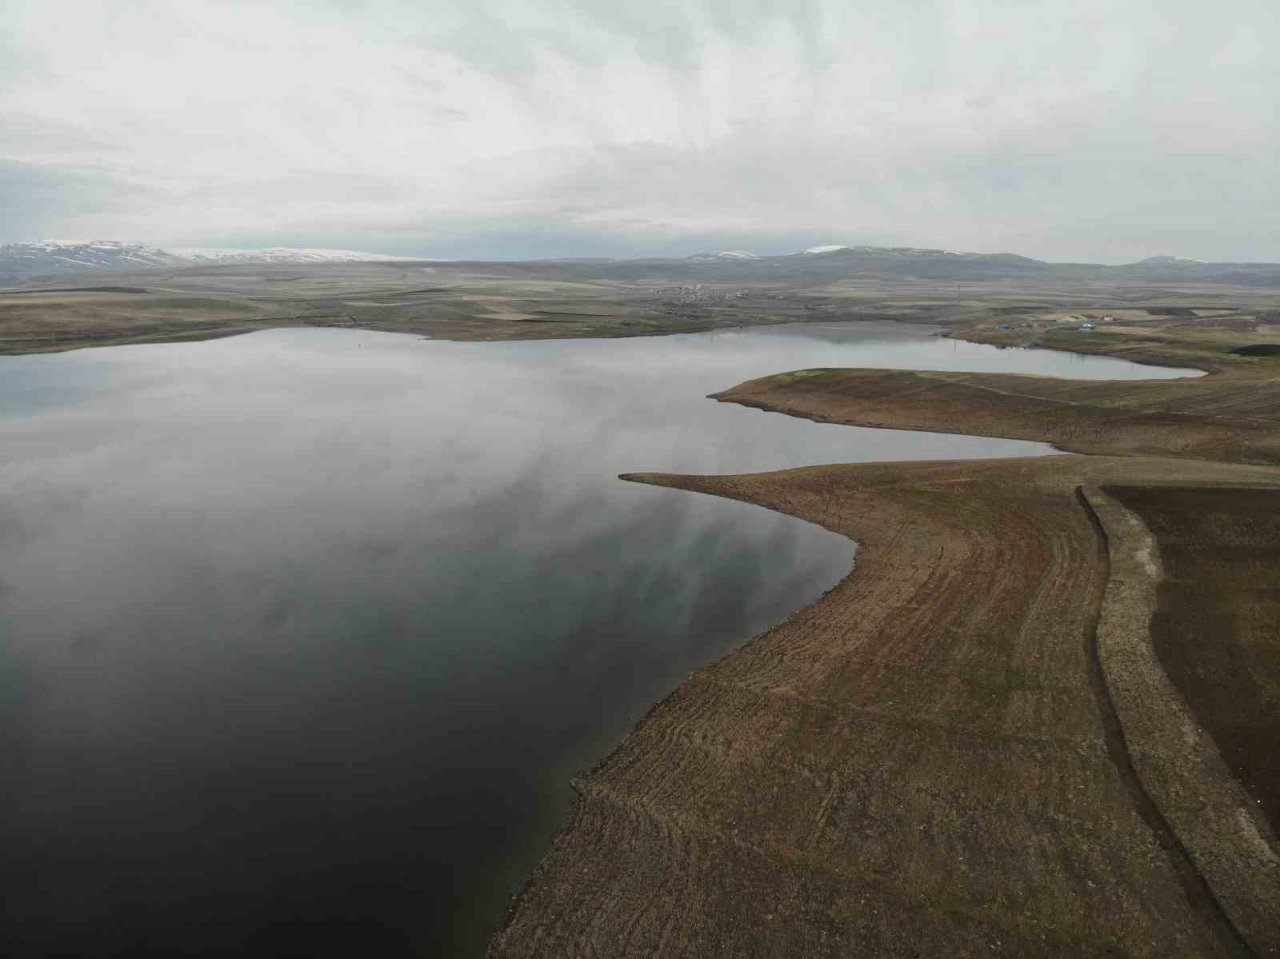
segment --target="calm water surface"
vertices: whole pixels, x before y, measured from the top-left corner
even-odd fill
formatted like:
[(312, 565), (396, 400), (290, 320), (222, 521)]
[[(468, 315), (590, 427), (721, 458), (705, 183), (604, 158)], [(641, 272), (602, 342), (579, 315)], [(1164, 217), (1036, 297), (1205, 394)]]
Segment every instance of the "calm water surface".
[(0, 358), (0, 948), (4, 955), (476, 955), (571, 804), (570, 777), (607, 755), (645, 710), (689, 672), (817, 597), (849, 570), (851, 542), (760, 508), (616, 481), (622, 471), (737, 472), (815, 463), (1043, 454), (1040, 444), (821, 425), (708, 401), (704, 395), (757, 375), (819, 365), (1016, 371), (1098, 378), (1175, 376), (1113, 360), (984, 347), (862, 324), (620, 340), (452, 344), (358, 331), (283, 330), (203, 343), (90, 350), (50, 356)]

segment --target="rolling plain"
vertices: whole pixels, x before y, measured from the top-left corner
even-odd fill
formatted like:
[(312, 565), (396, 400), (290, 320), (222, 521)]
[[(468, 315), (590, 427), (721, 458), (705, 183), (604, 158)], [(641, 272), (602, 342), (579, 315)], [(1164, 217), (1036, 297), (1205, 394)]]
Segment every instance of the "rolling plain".
[(800, 263), (597, 262), (213, 267), (89, 275), (0, 292), (0, 348), (9, 353), (216, 336), (279, 325), (361, 326), (456, 340), (635, 335), (790, 321), (888, 319), (939, 326), (946, 335), (1004, 346), (1038, 346), (1204, 370), (1207, 376), (1164, 381), (1068, 381), (1026, 376), (835, 369), (784, 371), (719, 392), (714, 399), (822, 422), (1047, 441), (1068, 455), (1012, 460), (824, 466), (742, 476), (628, 475), (625, 479), (741, 500), (800, 517), (858, 542), (853, 572), (819, 601), (689, 678), (651, 710), (614, 754), (574, 781), (578, 799), (569, 821), (512, 906), (490, 956), (917, 956), (932, 955), (1280, 956), (1280, 853), (1275, 756), (1280, 754), (1280, 539), (1280, 289), (1253, 274), (1105, 274), (984, 262), (978, 271), (873, 268), (856, 259)]

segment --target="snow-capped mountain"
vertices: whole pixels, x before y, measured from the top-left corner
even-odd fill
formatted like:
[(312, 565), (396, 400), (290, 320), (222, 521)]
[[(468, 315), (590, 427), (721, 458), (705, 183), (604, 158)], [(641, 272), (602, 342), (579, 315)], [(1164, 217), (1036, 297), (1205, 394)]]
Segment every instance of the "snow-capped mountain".
[(171, 251), (185, 261), (197, 264), (280, 263), (365, 262), (398, 261), (410, 260), (414, 258), (383, 255), (358, 251), (309, 248), (289, 248), (277, 247), (256, 249), (210, 248), (181, 248)]
[[(924, 248), (823, 244), (790, 254), (761, 256), (737, 250), (711, 251), (688, 257), (639, 259), (581, 258), (539, 262), (561, 264), (560, 268), (614, 279), (659, 278), (669, 283), (741, 281), (822, 285), (850, 278), (901, 278), (962, 282), (1041, 280), (1076, 282), (1086, 279), (1121, 282), (1219, 284), (1280, 290), (1280, 264), (1203, 262), (1184, 257), (1160, 256), (1125, 265), (1056, 264), (1007, 253), (988, 254)], [(417, 259), (350, 250), (281, 248), (245, 249), (207, 248), (161, 248), (119, 241), (47, 241), (0, 245), (0, 285), (57, 285), (59, 277), (108, 270), (126, 271), (248, 265), (368, 263), (381, 261)], [(73, 280), (79, 285), (113, 282), (105, 276)]]
[(108, 240), (82, 241), (49, 240), (36, 242), (0, 245), (0, 283), (12, 283), (44, 276), (54, 276), (91, 270), (132, 269), (155, 267), (230, 264), (278, 263), (370, 262), (411, 259), (350, 250), (273, 248), (261, 249), (163, 249), (142, 244)]
[(32, 243), (17, 243), (0, 246), (0, 273), (21, 269), (36, 273), (42, 272), (59, 273), (91, 269), (162, 266), (184, 262), (181, 257), (165, 250), (140, 244), (115, 241), (66, 241), (51, 240)]
[(713, 261), (737, 261), (758, 259), (757, 255), (746, 252), (731, 250), (713, 251), (701, 253), (688, 257), (689, 260), (702, 262)]
[(982, 254), (967, 254), (949, 250), (929, 248), (861, 246), (851, 246), (835, 244), (811, 247), (792, 255), (805, 256), (819, 256), (837, 253), (849, 253), (879, 255), (932, 257), (941, 256), (978, 256)]

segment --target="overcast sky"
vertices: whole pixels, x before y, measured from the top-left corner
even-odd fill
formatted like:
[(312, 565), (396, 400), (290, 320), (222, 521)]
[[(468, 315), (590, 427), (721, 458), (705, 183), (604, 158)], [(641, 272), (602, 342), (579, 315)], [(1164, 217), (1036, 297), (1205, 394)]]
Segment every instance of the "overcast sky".
[(717, 247), (773, 252), (837, 242), (1012, 251), (1050, 259), (1120, 262), (1165, 252), (1207, 259), (1280, 259), (1280, 0), (678, 0), (312, 0), (308, 2), (0, 0), (0, 242), (50, 238), (116, 238), (176, 246), (325, 246), (443, 257), (676, 254)]

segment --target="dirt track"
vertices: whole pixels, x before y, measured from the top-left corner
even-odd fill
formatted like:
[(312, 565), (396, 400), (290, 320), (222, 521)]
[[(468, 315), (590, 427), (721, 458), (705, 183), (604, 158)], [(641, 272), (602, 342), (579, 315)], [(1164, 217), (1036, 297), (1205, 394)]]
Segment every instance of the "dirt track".
[(1112, 494), (1143, 518), (1158, 540), (1165, 572), (1151, 629), (1154, 646), (1166, 671), (1201, 723), (1211, 730), (1226, 763), (1249, 791), (1275, 831), (1280, 831), (1280, 672), (1280, 566), (1275, 559), (1280, 538), (1280, 491), (1173, 487), (1119, 488)]

